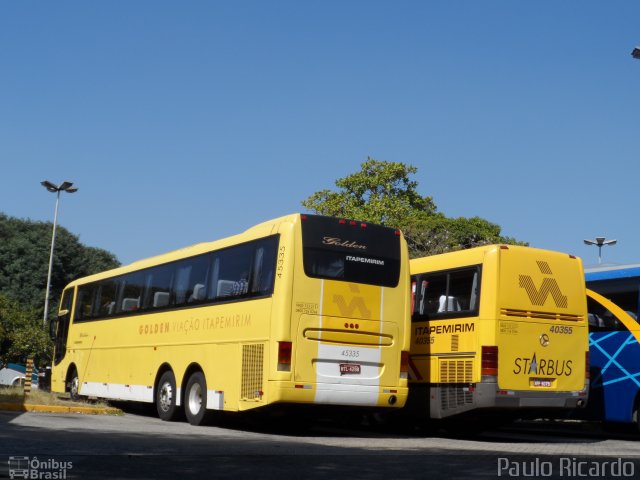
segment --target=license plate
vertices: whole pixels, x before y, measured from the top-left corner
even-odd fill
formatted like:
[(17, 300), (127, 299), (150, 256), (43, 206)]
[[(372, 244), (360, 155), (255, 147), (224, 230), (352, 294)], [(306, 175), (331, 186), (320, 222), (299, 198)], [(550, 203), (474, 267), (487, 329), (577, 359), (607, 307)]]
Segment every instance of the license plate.
[(341, 375), (359, 375), (361, 372), (361, 365), (357, 364), (340, 364), (339, 366)]
[(531, 380), (534, 387), (552, 387), (553, 380), (551, 379), (545, 379), (535, 378)]

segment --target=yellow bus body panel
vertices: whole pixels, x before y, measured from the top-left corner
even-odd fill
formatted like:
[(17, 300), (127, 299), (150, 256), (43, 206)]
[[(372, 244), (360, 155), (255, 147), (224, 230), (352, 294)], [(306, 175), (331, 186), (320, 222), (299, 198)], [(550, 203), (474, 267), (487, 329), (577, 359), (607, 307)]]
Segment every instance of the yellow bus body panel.
[[(199, 244), (74, 281), (65, 288), (76, 293), (78, 286), (276, 234), (279, 238), (273, 294), (267, 298), (214, 304), (81, 322), (71, 320), (64, 358), (52, 368), (52, 391), (65, 392), (70, 369), (75, 367), (79, 375), (80, 394), (109, 398), (153, 402), (158, 373), (166, 366), (174, 372), (180, 406), (188, 376), (194, 367), (203, 371), (206, 380), (208, 395), (207, 408), (240, 411), (279, 402), (401, 407), (407, 399), (407, 380), (400, 377), (400, 351), (409, 351), (409, 273), (406, 243), (401, 236), (401, 271), (398, 287), (388, 288), (311, 278), (304, 275), (300, 215), (295, 214), (262, 223), (241, 234), (217, 241)], [(292, 371), (281, 371), (278, 367), (279, 342), (292, 342)], [(340, 374), (340, 364), (360, 364), (361, 375)]]
[(588, 342), (587, 308), (583, 269), (580, 262), (566, 254), (532, 249), (510, 249), (501, 252), (498, 292), (498, 307), (496, 314), (498, 318), (497, 343), (499, 347), (499, 366), (498, 383), (501, 389), (522, 390), (530, 389), (564, 391), (576, 391), (584, 388)]
[(411, 336), (411, 385), (453, 385), (478, 384), (483, 381), (481, 360), (482, 346), (497, 347), (498, 355), (497, 388), (507, 395), (511, 392), (585, 392), (586, 354), (588, 347), (587, 313), (583, 269), (580, 259), (561, 253), (525, 247), (494, 245), (410, 260), (411, 275), (454, 270), (478, 265), (481, 269), (480, 301), (476, 316), (437, 318), (426, 321), (413, 321)]

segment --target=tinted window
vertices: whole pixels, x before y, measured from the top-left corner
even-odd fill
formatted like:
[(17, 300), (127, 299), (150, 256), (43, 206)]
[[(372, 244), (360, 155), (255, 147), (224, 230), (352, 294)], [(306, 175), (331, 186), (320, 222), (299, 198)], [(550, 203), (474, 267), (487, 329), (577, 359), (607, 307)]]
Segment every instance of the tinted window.
[(421, 321), (436, 318), (454, 318), (477, 315), (479, 307), (480, 281), (480, 265), (467, 268), (412, 276), (412, 292), (414, 303), (413, 321)]
[(111, 279), (99, 283), (97, 289), (95, 307), (92, 316), (105, 316), (113, 314), (115, 311), (115, 307), (118, 296), (118, 288), (119, 282), (115, 279)]
[(153, 267), (82, 286), (78, 290), (75, 319), (80, 320), (99, 319), (156, 310), (185, 307), (199, 304), (259, 297), (269, 295), (273, 293), (278, 236), (272, 236), (225, 249)]
[(75, 320), (83, 320), (92, 318), (92, 313), (97, 285), (98, 284), (88, 284), (78, 288), (75, 316)]
[(624, 279), (604, 280), (587, 282), (587, 288), (594, 290), (607, 298), (627, 312), (634, 318), (638, 318), (639, 306), (640, 280), (637, 278), (622, 278)]
[(401, 252), (400, 235), (395, 229), (359, 222), (340, 220), (335, 218), (311, 215), (302, 215), (302, 229), (304, 270), (307, 276), (392, 287), (397, 286), (399, 279)]
[(174, 264), (169, 264), (151, 268), (147, 272), (145, 294), (142, 309), (155, 309), (169, 306), (172, 302), (171, 288), (175, 269)]
[(249, 297), (272, 293), (275, 268), (275, 257), (277, 245), (277, 237), (270, 238), (216, 252), (211, 271), (209, 294), (209, 299), (226, 300), (234, 298)]
[(141, 305), (141, 301), (145, 283), (145, 274), (140, 271), (139, 272), (135, 272), (119, 277), (122, 284), (122, 290), (116, 303), (115, 313), (123, 313), (140, 310)]
[(621, 321), (611, 312), (602, 305), (591, 298), (587, 297), (589, 332), (614, 331), (627, 331), (627, 329)]
[(203, 255), (191, 258), (177, 262), (176, 267), (176, 275), (174, 291), (175, 295), (175, 305), (180, 305), (199, 302), (206, 299), (206, 280), (210, 262), (210, 255)]

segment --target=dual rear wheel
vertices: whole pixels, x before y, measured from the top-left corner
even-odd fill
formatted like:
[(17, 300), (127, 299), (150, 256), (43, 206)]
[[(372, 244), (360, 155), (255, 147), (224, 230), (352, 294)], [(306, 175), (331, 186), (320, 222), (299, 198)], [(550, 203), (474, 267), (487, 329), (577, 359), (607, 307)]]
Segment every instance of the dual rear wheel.
[[(205, 423), (208, 418), (206, 407), (207, 401), (207, 390), (205, 377), (201, 371), (195, 371), (188, 379), (183, 400), (184, 410), (184, 414), (191, 425), (201, 425)], [(158, 414), (161, 419), (167, 421), (177, 420), (181, 412), (180, 408), (176, 405), (177, 397), (177, 391), (175, 377), (172, 371), (166, 371), (161, 376), (156, 389), (156, 396), (155, 401)]]

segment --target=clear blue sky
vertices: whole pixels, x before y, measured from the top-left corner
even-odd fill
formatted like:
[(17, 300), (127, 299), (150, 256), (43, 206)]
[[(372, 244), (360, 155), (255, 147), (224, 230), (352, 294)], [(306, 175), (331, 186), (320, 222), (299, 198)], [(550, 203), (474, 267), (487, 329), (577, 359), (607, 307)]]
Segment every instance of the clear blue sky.
[(86, 244), (111, 250), (124, 263), (191, 244), (236, 233), (260, 221), (302, 210), (301, 200), (359, 168), (367, 157), (416, 165), (420, 193), (433, 196), (439, 210), (449, 216), (480, 216), (501, 225), (504, 233), (539, 247), (575, 253), (592, 265), (597, 259), (597, 248), (584, 246), (582, 240), (602, 235), (620, 242), (603, 250), (604, 261), (623, 263), (640, 262), (640, 224), (637, 213), (640, 170), (640, 62), (629, 54), (640, 41), (640, 1), (334, 1), (154, 1), (73, 2), (0, 2), (0, 157), (3, 170), (0, 211), (15, 217), (52, 221), (55, 196), (40, 186), (40, 180), (74, 181), (80, 191), (63, 195), (59, 221)]

